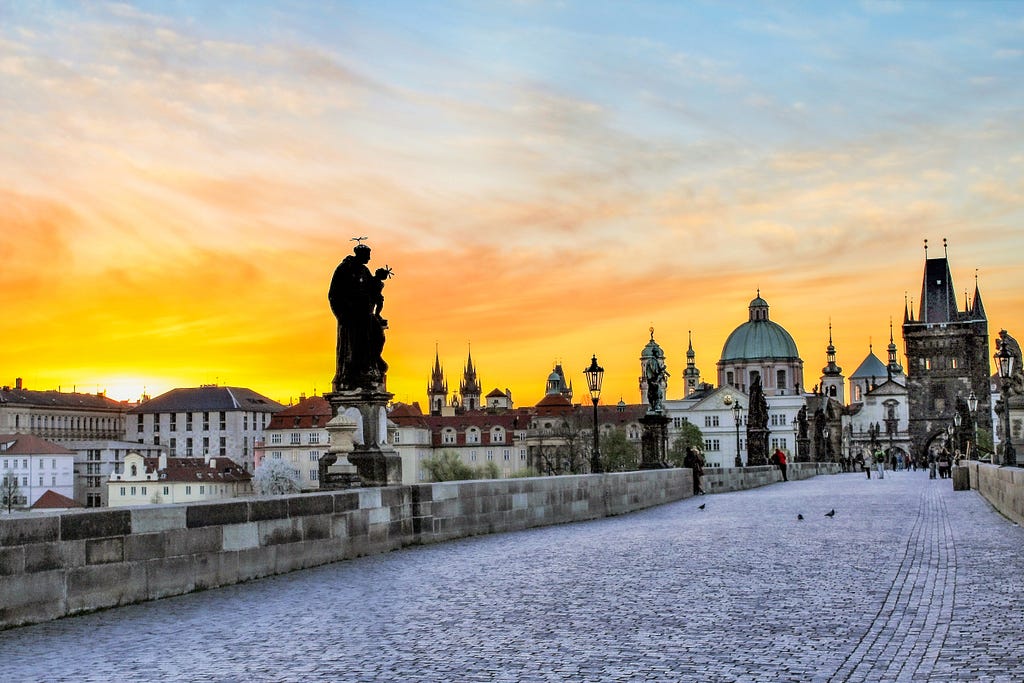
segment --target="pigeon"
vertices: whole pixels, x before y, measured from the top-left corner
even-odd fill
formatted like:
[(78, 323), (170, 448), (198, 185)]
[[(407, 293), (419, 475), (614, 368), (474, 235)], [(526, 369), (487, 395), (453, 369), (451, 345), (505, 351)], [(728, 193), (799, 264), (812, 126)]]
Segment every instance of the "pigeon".
[(698, 506), (698, 509), (703, 510), (705, 509), (706, 503), (704, 504), (700, 504), (702, 505)]
[(834, 517), (834, 516), (836, 512), (834, 508), (827, 513), (826, 512), (824, 516), (829, 517)]
[(802, 520), (804, 519), (803, 515), (798, 513), (797, 518), (798, 520)]

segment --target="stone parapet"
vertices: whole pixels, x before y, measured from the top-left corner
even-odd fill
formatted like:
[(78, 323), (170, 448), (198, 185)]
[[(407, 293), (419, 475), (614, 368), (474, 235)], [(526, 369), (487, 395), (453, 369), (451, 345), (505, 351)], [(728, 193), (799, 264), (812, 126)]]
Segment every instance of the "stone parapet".
[[(101, 609), (217, 587), (413, 545), (618, 515), (692, 496), (692, 475), (689, 469), (672, 468), (622, 473), (455, 482), (382, 487), (202, 503), (77, 511), (0, 519), (0, 629)], [(771, 466), (708, 471), (704, 486), (710, 493), (746, 489), (779, 481), (779, 471)], [(791, 479), (838, 471), (833, 466), (809, 463), (790, 466)]]
[(1003, 467), (970, 460), (966, 465), (970, 473), (970, 487), (978, 492), (997, 510), (1007, 518), (1020, 525), (1024, 525), (1024, 468), (1014, 467)]

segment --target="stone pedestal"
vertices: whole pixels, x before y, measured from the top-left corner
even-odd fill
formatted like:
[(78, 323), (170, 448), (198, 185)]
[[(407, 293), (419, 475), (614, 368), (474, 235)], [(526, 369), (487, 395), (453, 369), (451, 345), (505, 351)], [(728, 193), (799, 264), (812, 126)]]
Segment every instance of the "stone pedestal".
[(957, 466), (952, 468), (952, 482), (954, 491), (967, 491), (971, 490), (970, 483), (970, 471), (969, 467), (963, 466)]
[[(401, 484), (401, 457), (387, 442), (387, 422), (386, 405), (394, 396), (386, 391), (360, 389), (334, 392), (324, 395), (332, 408), (333, 417), (330, 423), (337, 423), (340, 435), (351, 428), (351, 449), (348, 453), (336, 452), (333, 442), (330, 454), (335, 454), (335, 460), (320, 467), (327, 470), (327, 477), (331, 480), (332, 468), (339, 476), (347, 473), (339, 470), (346, 466), (340, 461), (342, 454), (354, 468), (362, 486), (383, 486)], [(342, 442), (341, 447), (350, 445)], [(352, 427), (344, 426), (350, 423)]]
[(319, 485), (321, 490), (334, 490), (358, 487), (361, 483), (356, 467), (349, 462), (348, 456), (354, 449), (354, 434), (357, 428), (357, 421), (342, 413), (333, 417), (325, 427), (328, 432), (330, 445), (328, 450), (319, 462)]
[(642, 439), (642, 447), (640, 469), (656, 469), (667, 468), (667, 447), (669, 418), (662, 414), (649, 412), (640, 419), (643, 428)]

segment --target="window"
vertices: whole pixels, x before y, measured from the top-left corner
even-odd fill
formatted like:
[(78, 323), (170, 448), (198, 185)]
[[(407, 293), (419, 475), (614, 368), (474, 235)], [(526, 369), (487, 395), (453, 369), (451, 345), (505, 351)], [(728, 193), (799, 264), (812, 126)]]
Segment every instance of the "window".
[(318, 462), (320, 458), (320, 452), (318, 451), (310, 451), (309, 454), (309, 460), (312, 462)]
[(186, 488), (186, 495), (191, 495), (192, 491), (192, 487), (189, 485), (188, 485), (184, 488)]
[(120, 494), (121, 496), (125, 496), (126, 494), (126, 487), (120, 487)]
[(476, 444), (480, 443), (480, 432), (476, 428), (472, 428), (467, 431), (466, 443)]
[(275, 451), (273, 452), (272, 453), (272, 458), (275, 459), (281, 459), (283, 454), (279, 451)]
[(489, 461), (493, 461), (493, 450), (487, 450), (486, 454), (488, 462)]
[(504, 443), (505, 439), (505, 433), (503, 429), (499, 428), (494, 428), (491, 433), (491, 439), (492, 443)]
[(301, 445), (301, 434), (297, 432), (291, 432), (290, 435), (290, 445)]
[(442, 444), (452, 444), (456, 443), (456, 434), (454, 430), (450, 428), (446, 428), (442, 433)]
[(726, 373), (726, 384), (733, 386), (734, 386), (734, 372), (730, 371)]
[(710, 416), (705, 416), (705, 427), (716, 427), (720, 425), (720, 419), (718, 415), (714, 415)]
[(141, 494), (143, 495), (147, 495), (147, 487), (143, 486), (142, 488), (141, 486)]
[(163, 495), (169, 495), (169, 488), (168, 486), (164, 486), (163, 489)]
[(720, 451), (720, 441), (717, 439), (705, 439), (705, 450), (710, 452), (713, 451)]
[(776, 387), (780, 390), (784, 390), (786, 386), (787, 379), (785, 370), (776, 370)]
[(199, 490), (200, 495), (204, 495), (205, 493), (205, 485), (200, 485)]
[(506, 462), (510, 461), (511, 457), (511, 454), (509, 449), (504, 449), (503, 452), (503, 458)]
[(393, 435), (393, 443), (395, 444), (399, 444), (400, 442), (400, 432), (396, 430)]
[(470, 459), (473, 463), (477, 461), (477, 455), (476, 451), (472, 451), (470, 455)]
[(271, 434), (271, 444), (282, 444), (282, 435), (276, 432)]
[(318, 474), (319, 474), (317, 469), (310, 469), (309, 472), (309, 480), (312, 481), (318, 481)]
[(226, 456), (227, 447), (226, 446), (226, 436), (221, 436), (219, 440), (219, 456)]
[(221, 411), (219, 416), (220, 418), (220, 424), (219, 426), (222, 431), (226, 430), (226, 412)]
[(130, 494), (133, 496), (137, 495), (137, 489), (135, 486), (131, 486), (133, 487), (130, 487)]
[(320, 444), (320, 432), (313, 432), (308, 435), (308, 444)]

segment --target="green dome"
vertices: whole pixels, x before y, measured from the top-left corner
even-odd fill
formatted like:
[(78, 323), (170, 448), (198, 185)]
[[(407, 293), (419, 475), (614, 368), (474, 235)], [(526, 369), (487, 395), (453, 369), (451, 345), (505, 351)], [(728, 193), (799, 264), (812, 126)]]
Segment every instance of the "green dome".
[(749, 320), (735, 329), (726, 340), (720, 362), (762, 359), (799, 359), (797, 348), (792, 336), (781, 326), (768, 319), (768, 303), (759, 295), (749, 303)]
[(781, 326), (770, 320), (747, 321), (734, 330), (726, 340), (721, 357), (722, 361), (746, 360), (767, 358), (784, 359), (797, 359), (799, 356), (795, 342), (790, 334)]

